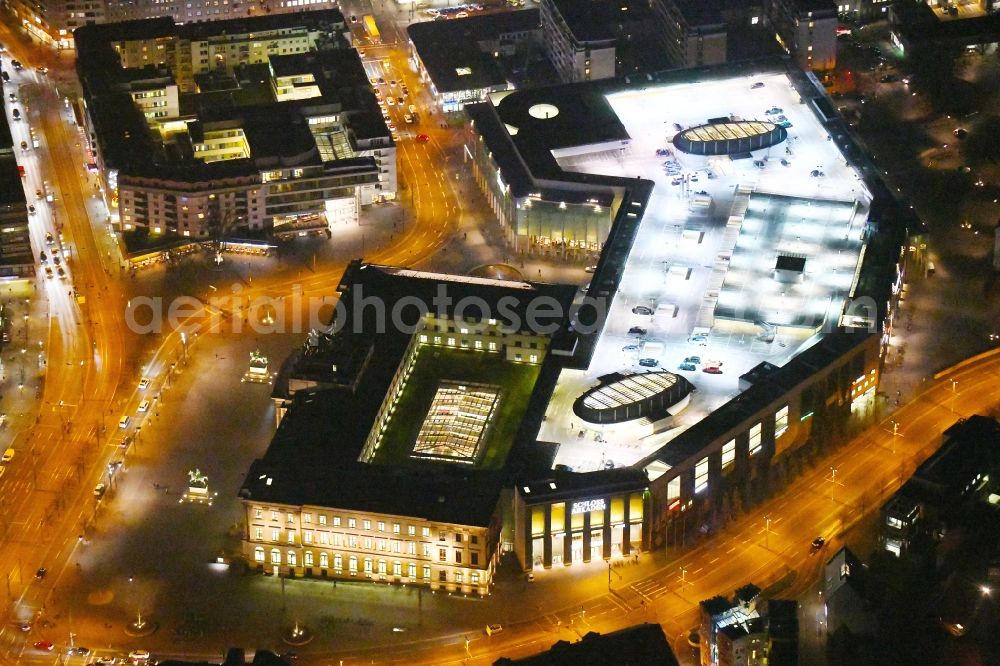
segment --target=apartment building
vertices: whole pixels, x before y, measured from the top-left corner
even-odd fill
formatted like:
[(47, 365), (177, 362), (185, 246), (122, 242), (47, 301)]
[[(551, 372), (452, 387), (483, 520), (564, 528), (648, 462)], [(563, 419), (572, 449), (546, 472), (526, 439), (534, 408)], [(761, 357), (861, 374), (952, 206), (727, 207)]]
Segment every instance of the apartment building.
[(722, 64), (726, 62), (728, 29), (726, 20), (718, 8), (712, 4), (695, 0), (654, 0), (652, 4), (653, 11), (662, 28), (663, 45), (675, 67), (693, 67)]
[(832, 0), (766, 0), (765, 11), (768, 23), (775, 33), (775, 38), (803, 70), (830, 71), (836, 66), (837, 45), (838, 7)]
[(8, 124), (5, 106), (8, 102), (5, 96), (0, 102), (0, 279), (6, 279), (33, 276), (35, 271), (35, 261), (30, 242), (27, 203), (16, 159), (16, 147)]
[(17, 17), (23, 30), (42, 43), (60, 48), (71, 48), (75, 46), (73, 32), (76, 28), (90, 25), (167, 17), (179, 23), (190, 24), (253, 17), (262, 17), (316, 10), (337, 9), (339, 4), (334, 0), (281, 0), (274, 2), (259, 0), (125, 0), (8, 0), (6, 4)]
[(87, 138), (108, 191), (112, 220), (122, 232), (143, 229), (154, 235), (166, 234), (195, 238), (239, 230), (271, 230), (355, 222), (362, 207), (396, 197), (395, 145), (379, 110), (356, 51), (350, 47), (344, 17), (336, 10), (177, 26), (171, 18), (87, 27), (77, 32), (78, 70), (85, 89)]
[(612, 78), (616, 75), (617, 5), (609, 0), (598, 0), (591, 2), (578, 2), (574, 0), (542, 0), (540, 7), (540, 18), (548, 57), (563, 82), (585, 81)]

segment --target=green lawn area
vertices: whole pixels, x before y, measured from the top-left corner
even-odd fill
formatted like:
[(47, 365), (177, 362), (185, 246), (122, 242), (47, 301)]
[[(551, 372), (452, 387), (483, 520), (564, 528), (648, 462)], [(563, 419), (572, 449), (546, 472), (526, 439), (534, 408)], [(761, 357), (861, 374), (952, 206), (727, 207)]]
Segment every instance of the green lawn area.
[(539, 366), (509, 362), (496, 353), (420, 345), (415, 366), (372, 462), (376, 464), (407, 464), (413, 445), (440, 381), (475, 382), (495, 385), (500, 388), (500, 399), (485, 440), (480, 446), (479, 463), (474, 467), (484, 469), (500, 469), (505, 462), (538, 376)]

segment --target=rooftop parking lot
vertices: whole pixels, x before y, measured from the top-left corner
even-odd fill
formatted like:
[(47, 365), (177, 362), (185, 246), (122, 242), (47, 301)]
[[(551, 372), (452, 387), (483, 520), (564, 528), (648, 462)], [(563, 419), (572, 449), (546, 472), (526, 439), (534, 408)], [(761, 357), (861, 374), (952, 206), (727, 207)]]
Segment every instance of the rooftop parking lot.
[[(737, 394), (739, 376), (765, 360), (780, 366), (835, 324), (850, 289), (861, 252), (870, 196), (853, 167), (849, 166), (811, 109), (804, 105), (783, 73), (632, 90), (608, 98), (632, 139), (628, 148), (559, 159), (565, 170), (652, 179), (656, 184), (589, 371), (563, 371), (538, 438), (562, 443), (556, 462), (579, 471), (632, 464)], [(645, 420), (610, 426), (584, 424), (571, 410), (573, 401), (606, 373), (644, 371), (665, 368), (683, 375), (697, 387), (687, 408), (675, 417), (652, 424)], [(754, 120), (787, 129), (788, 139), (770, 147), (736, 156), (707, 156), (682, 153), (671, 143), (675, 135), (696, 126)]]

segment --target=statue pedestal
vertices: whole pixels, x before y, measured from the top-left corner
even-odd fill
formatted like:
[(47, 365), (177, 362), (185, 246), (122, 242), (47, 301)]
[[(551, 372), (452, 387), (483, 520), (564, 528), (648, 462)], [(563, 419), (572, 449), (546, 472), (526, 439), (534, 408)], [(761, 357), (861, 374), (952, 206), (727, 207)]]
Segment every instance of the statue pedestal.
[(187, 490), (180, 499), (180, 503), (196, 503), (205, 504), (211, 506), (217, 493), (211, 493), (207, 487), (195, 486), (189, 486)]

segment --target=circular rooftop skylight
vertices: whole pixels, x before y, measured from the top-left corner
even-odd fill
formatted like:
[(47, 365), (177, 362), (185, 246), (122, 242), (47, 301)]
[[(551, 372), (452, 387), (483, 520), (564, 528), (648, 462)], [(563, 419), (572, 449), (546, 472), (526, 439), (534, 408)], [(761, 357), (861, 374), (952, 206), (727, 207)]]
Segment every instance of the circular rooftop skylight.
[(559, 111), (558, 107), (554, 106), (554, 105), (542, 103), (531, 106), (528, 110), (529, 115), (535, 118), (542, 119), (549, 119), (558, 115)]

